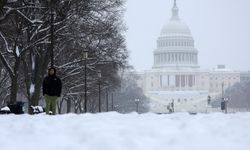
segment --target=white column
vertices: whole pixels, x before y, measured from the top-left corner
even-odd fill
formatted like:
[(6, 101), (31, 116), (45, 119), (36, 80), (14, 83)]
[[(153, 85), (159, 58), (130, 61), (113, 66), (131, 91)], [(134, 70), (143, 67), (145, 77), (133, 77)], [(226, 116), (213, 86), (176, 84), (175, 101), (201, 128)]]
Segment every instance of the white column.
[(185, 53), (185, 63), (187, 63), (188, 62), (187, 53)]
[(187, 53), (185, 53), (185, 63), (189, 62), (187, 60)]
[(190, 54), (189, 53), (187, 54), (188, 60), (188, 64), (190, 64)]
[(171, 65), (172, 61), (172, 57), (170, 52), (169, 54), (169, 62)]
[(178, 53), (176, 53), (176, 63), (178, 63)]
[(191, 54), (189, 52), (189, 64), (191, 64)]
[(162, 55), (162, 63), (164, 63), (164, 52)]
[(185, 53), (183, 53), (183, 63), (185, 63)]
[(173, 53), (173, 63), (175, 63), (175, 53)]
[(164, 63), (166, 63), (166, 53), (164, 53)]
[(196, 79), (194, 74), (193, 79), (194, 88), (196, 88), (196, 87), (195, 83), (196, 85), (195, 81), (196, 83), (195, 79)]
[(172, 52), (171, 55), (171, 65), (174, 61), (174, 57)]
[(177, 53), (174, 54), (175, 60), (175, 64), (177, 61)]
[(170, 57), (168, 52), (167, 54), (167, 61), (169, 64), (170, 61)]
[(188, 75), (185, 75), (185, 87), (188, 87)]

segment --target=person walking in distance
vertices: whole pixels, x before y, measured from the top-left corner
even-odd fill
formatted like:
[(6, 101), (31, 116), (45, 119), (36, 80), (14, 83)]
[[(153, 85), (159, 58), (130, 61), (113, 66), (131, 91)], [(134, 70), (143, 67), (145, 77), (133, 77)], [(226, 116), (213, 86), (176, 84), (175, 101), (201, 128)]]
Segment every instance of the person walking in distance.
[(62, 84), (60, 79), (56, 76), (56, 69), (52, 67), (48, 69), (48, 76), (45, 77), (43, 81), (43, 88), (42, 86), (43, 92), (43, 96), (45, 97), (46, 105), (46, 109), (45, 107), (46, 113), (47, 114), (49, 114), (51, 110), (53, 115), (57, 114), (56, 113), (56, 102), (57, 100), (61, 95)]

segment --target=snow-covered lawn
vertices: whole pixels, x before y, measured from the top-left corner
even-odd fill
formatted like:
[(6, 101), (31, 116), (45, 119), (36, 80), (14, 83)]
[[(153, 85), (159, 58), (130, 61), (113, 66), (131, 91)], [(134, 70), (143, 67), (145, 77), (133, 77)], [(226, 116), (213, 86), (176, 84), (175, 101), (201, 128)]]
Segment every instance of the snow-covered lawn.
[(250, 150), (250, 113), (245, 113), (227, 114), (217, 113), (190, 115), (187, 113), (180, 113), (160, 115), (148, 113), (149, 114), (138, 114), (134, 113), (128, 114), (120, 114), (113, 112), (109, 113), (93, 114), (73, 115), (75, 114), (50, 116), (44, 115), (0, 115), (0, 150)]

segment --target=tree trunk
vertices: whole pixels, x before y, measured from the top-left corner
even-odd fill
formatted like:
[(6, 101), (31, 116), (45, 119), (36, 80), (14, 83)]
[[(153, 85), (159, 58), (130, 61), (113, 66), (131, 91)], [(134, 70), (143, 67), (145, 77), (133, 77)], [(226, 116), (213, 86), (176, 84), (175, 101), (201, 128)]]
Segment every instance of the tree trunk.
[[(29, 102), (29, 114), (31, 114), (33, 113), (30, 107), (31, 105), (35, 106), (39, 104), (40, 95), (42, 86), (43, 78), (44, 74), (46, 73), (47, 67), (49, 63), (49, 59), (47, 59), (49, 55), (49, 52), (47, 51), (44, 56), (45, 57), (38, 57), (37, 55), (35, 62), (35, 67), (33, 75), (34, 73), (34, 75), (31, 80), (32, 81), (34, 82), (35, 87), (33, 95), (30, 95)], [(28, 90), (27, 90), (28, 92), (30, 91)], [(30, 86), (29, 87), (30, 89)]]
[(33, 94), (29, 96), (31, 96), (29, 100), (29, 115), (30, 114), (34, 113), (32, 111), (32, 110), (30, 106), (35, 106), (39, 105), (40, 93), (41, 92), (42, 80), (41, 78), (38, 78), (38, 80), (36, 80), (35, 84), (35, 88)]
[(67, 99), (67, 113), (70, 113), (71, 111), (71, 100), (69, 99)]
[(64, 98), (62, 98), (61, 101), (57, 101), (58, 114), (62, 114), (62, 110), (63, 106)]
[(20, 60), (19, 57), (16, 57), (16, 61), (14, 67), (14, 71), (12, 75), (11, 76), (11, 88), (10, 103), (13, 104), (17, 101), (18, 83), (18, 72), (20, 64)]
[(17, 76), (12, 76), (11, 81), (11, 90), (10, 99), (10, 103), (13, 104), (16, 102), (17, 96), (18, 87), (17, 80)]

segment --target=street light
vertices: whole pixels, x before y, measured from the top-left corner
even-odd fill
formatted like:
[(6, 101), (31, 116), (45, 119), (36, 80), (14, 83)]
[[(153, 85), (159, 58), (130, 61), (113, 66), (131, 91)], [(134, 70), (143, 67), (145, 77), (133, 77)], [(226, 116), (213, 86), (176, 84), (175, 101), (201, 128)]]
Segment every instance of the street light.
[(224, 98), (225, 104), (225, 111), (226, 115), (228, 112), (228, 101), (229, 99), (228, 98)]
[(224, 82), (222, 82), (222, 95), (221, 108), (222, 111), (225, 111), (226, 114), (228, 110), (227, 109), (228, 98), (225, 98), (224, 89)]
[(113, 112), (114, 110), (114, 93), (112, 91), (111, 100), (111, 108)]
[(174, 100), (173, 98), (171, 104), (172, 112), (175, 112), (174, 106), (175, 108), (174, 104)]
[(85, 98), (84, 107), (85, 114), (87, 111), (87, 63), (86, 62), (88, 58), (88, 51), (83, 51), (84, 66), (84, 81), (85, 85), (84, 83), (85, 88), (84, 91), (85, 89), (84, 94), (84, 100)]
[(85, 61), (88, 57), (88, 51), (83, 51), (83, 58)]
[(135, 99), (136, 107), (136, 111), (138, 114), (138, 108), (140, 99), (139, 101), (139, 99)]
[(106, 107), (107, 113), (109, 110), (109, 99), (108, 92), (108, 88), (106, 88)]
[(98, 103), (99, 112), (101, 112), (101, 94), (100, 96), (101, 92), (100, 94), (101, 90), (101, 85), (100, 81), (101, 77), (101, 71), (100, 70), (96, 73), (98, 74), (98, 78), (99, 90), (99, 102), (98, 100), (99, 105)]
[(209, 94), (207, 98), (206, 113), (208, 113), (208, 109), (211, 104), (211, 96)]
[(52, 68), (54, 65), (54, 51), (53, 53), (54, 45), (54, 24), (53, 26), (54, 18), (55, 13), (56, 15), (55, 11), (53, 11), (52, 7), (53, 3), (52, 5), (52, 0), (48, 0), (48, 2), (50, 6), (50, 20), (51, 18), (50, 23), (50, 27), (51, 25), (50, 30), (51, 33), (50, 38), (51, 42), (50, 49), (51, 65)]
[(211, 103), (211, 97), (212, 96), (208, 95), (207, 100), (207, 104), (210, 105)]

